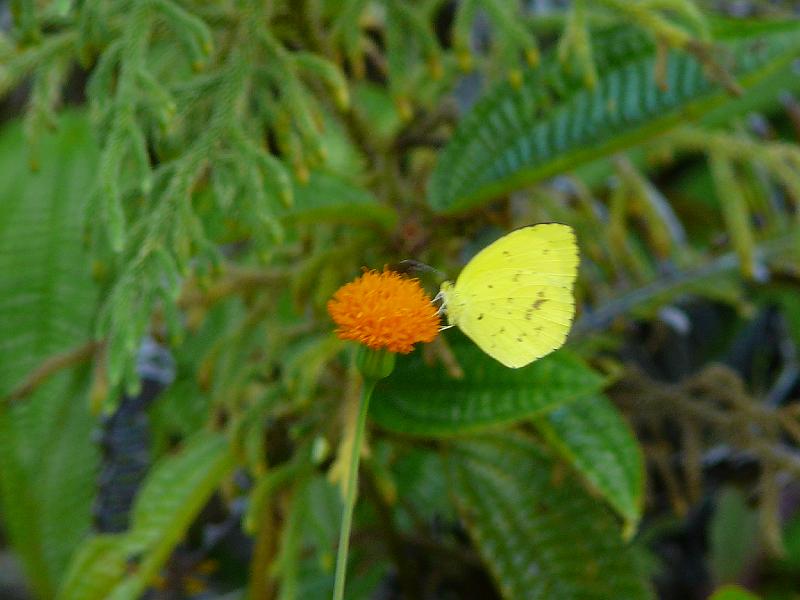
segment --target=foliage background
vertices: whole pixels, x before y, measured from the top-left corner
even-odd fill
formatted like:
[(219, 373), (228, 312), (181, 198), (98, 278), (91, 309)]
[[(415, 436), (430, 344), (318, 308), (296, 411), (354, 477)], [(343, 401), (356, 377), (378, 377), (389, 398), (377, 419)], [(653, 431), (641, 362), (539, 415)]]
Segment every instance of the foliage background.
[(578, 287), (579, 316), (566, 348), (518, 372), (499, 367), (454, 330), (405, 358), (375, 392), (348, 578), (347, 598), (750, 598), (745, 587), (767, 598), (792, 598), (800, 569), (797, 472), (800, 315), (798, 281), (800, 24), (788, 3), (695, 3), (685, 0), (511, 3), (500, 0), (305, 0), (298, 2), (246, 0), (17, 0), (4, 3), (0, 61), (4, 125), (0, 137), (0, 506), (4, 550), (0, 586), (6, 596), (75, 599), (172, 598), (313, 598), (330, 596), (343, 471), (359, 388), (349, 347), (333, 337), (324, 302), (359, 271), (413, 257), (453, 276), (476, 250), (514, 227), (541, 221), (561, 221), (576, 228), (582, 255)]

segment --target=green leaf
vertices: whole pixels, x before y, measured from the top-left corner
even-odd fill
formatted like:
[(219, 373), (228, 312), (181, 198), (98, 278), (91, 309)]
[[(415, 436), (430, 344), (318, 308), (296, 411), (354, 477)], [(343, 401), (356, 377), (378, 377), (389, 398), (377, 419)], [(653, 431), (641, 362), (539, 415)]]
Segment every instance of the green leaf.
[(122, 578), (128, 565), (128, 556), (125, 544), (125, 536), (118, 534), (98, 535), (87, 540), (76, 552), (71, 564), (70, 569), (59, 591), (57, 598), (61, 600), (98, 600), (106, 597), (107, 593), (112, 589), (116, 582)]
[(74, 549), (90, 530), (96, 470), (99, 458), (91, 437), (96, 424), (89, 412), (87, 398), (87, 370), (80, 370), (74, 373), (63, 372), (43, 386), (31, 397), (7, 412), (0, 411), (0, 490), (4, 523), (12, 544), (22, 561), (31, 584), (41, 598), (52, 598), (53, 591), (62, 577)]
[(603, 384), (603, 378), (587, 367), (581, 360), (564, 350), (558, 351), (521, 369), (509, 369), (486, 355), (462, 334), (454, 330), (451, 334), (453, 351), (464, 372), (463, 379), (453, 379), (442, 366), (426, 366), (420, 351), (398, 359), (394, 373), (375, 388), (370, 414), (378, 424), (387, 429), (411, 435), (441, 436), (461, 434), (495, 426), (516, 422), (599, 390)]
[(536, 426), (551, 446), (569, 462), (595, 492), (601, 494), (626, 522), (626, 537), (633, 534), (641, 516), (645, 479), (644, 463), (641, 450), (634, 435), (613, 404), (603, 394), (595, 394), (565, 405), (535, 419)]
[(315, 548), (322, 565), (327, 567), (329, 574), (333, 575), (334, 554), (339, 532), (339, 523), (342, 511), (342, 503), (339, 488), (323, 477), (319, 476), (310, 479), (308, 484), (302, 492), (306, 495), (305, 499), (307, 510), (303, 524), (305, 537)]
[[(643, 33), (628, 27), (615, 29), (594, 38), (593, 49), (600, 79), (594, 89), (585, 88), (577, 77), (564, 79), (563, 66), (552, 52), (539, 68), (528, 71), (520, 90), (506, 82), (493, 89), (460, 123), (454, 136), (440, 156), (430, 182), (427, 201), (435, 211), (443, 213), (462, 212), (485, 203), (489, 199), (631, 146), (637, 145), (689, 120), (697, 120), (738, 100), (707, 78), (702, 67), (691, 55), (671, 50), (664, 72), (665, 91), (658, 86), (656, 49)], [(714, 57), (730, 65), (745, 93), (763, 95), (762, 84), (771, 86), (776, 95), (784, 84), (770, 77), (792, 63), (800, 47), (800, 21), (724, 24), (716, 27), (720, 48)]]
[(624, 543), (614, 517), (605, 507), (588, 496), (580, 484), (568, 476), (564, 479), (553, 476), (554, 462), (544, 448), (522, 434), (491, 434), (456, 442), (448, 447), (448, 464), (452, 495), (472, 539), (505, 598), (607, 600), (635, 600), (653, 597), (641, 569), (641, 561), (634, 548)]
[(393, 226), (397, 218), (396, 213), (389, 207), (379, 204), (377, 199), (366, 190), (336, 175), (320, 171), (313, 171), (306, 183), (294, 182), (294, 206), (287, 211), (285, 217), (293, 222), (314, 223), (321, 221), (328, 221), (375, 224), (387, 229)]
[(135, 572), (124, 579), (108, 596), (108, 600), (136, 600), (143, 592), (185, 534), (187, 529), (224, 477), (229, 474), (235, 463), (228, 440), (221, 434), (202, 431), (196, 434), (177, 455), (164, 457), (152, 470), (137, 498), (132, 513), (132, 524), (126, 539), (131, 548), (141, 549), (142, 558)]
[(89, 339), (89, 321), (93, 314), (98, 294), (90, 278), (89, 261), (83, 243), (84, 210), (88, 193), (93, 184), (97, 153), (87, 119), (79, 114), (62, 115), (58, 133), (41, 139), (38, 171), (32, 171), (26, 159), (25, 144), (21, 123), (16, 122), (5, 128), (0, 135), (0, 170), (9, 175), (0, 182), (0, 200), (4, 209), (0, 213), (0, 311), (4, 317), (0, 321), (0, 395), (7, 393), (46, 358), (72, 348)]
[(709, 600), (759, 600), (761, 597), (737, 585), (727, 585), (718, 589), (710, 596)]
[[(82, 114), (63, 114), (57, 133), (39, 138), (39, 171), (32, 172), (26, 160), (25, 142), (21, 126), (17, 121), (0, 132), (0, 169), (7, 174), (0, 186), (0, 315), (0, 398), (11, 391), (48, 358), (80, 346), (90, 340), (90, 325), (97, 299), (82, 238), (85, 200), (93, 181), (97, 153), (88, 122)], [(87, 408), (87, 369), (80, 368), (57, 373), (31, 394), (0, 411), (0, 511), (13, 548), (21, 559), (32, 587), (40, 598), (51, 598), (74, 549), (90, 529), (97, 452), (91, 436), (95, 423)]]
[(759, 546), (760, 529), (758, 512), (755, 507), (749, 506), (747, 496), (735, 487), (730, 485), (723, 488), (718, 495), (715, 509), (709, 527), (708, 535), (709, 553), (709, 566), (715, 581), (719, 583), (735, 581), (749, 564), (753, 563), (761, 550)]
[[(431, 524), (437, 519), (453, 520), (454, 509), (448, 495), (446, 478), (442, 476), (445, 470), (442, 455), (420, 448), (412, 448), (392, 464), (391, 471), (397, 485), (397, 497), (403, 500), (396, 505), (395, 520), (410, 531), (415, 527), (413, 517), (421, 517)], [(411, 511), (406, 510), (410, 507)]]
[[(59, 596), (59, 600), (135, 600), (141, 597), (212, 493), (235, 465), (229, 442), (223, 435), (201, 430), (176, 454), (162, 458), (151, 471), (135, 501), (129, 531), (114, 538), (105, 536), (89, 539), (76, 556)], [(95, 585), (85, 585), (82, 581), (88, 572), (100, 574)], [(125, 559), (125, 570), (120, 570), (121, 556)]]

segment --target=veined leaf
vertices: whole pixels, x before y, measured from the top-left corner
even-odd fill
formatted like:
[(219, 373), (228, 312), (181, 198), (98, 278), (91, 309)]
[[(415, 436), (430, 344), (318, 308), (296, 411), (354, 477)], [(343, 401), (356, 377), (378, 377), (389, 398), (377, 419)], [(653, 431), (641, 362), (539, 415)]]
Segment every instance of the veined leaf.
[(140, 548), (143, 553), (141, 561), (134, 573), (125, 578), (108, 596), (108, 600), (137, 600), (141, 595), (185, 534), (187, 529), (221, 481), (232, 469), (234, 462), (229, 443), (221, 434), (201, 431), (192, 438), (179, 454), (166, 457), (153, 469), (138, 496), (133, 509), (131, 529), (127, 535), (127, 543), (133, 548)]
[(436, 519), (453, 520), (454, 510), (447, 493), (447, 484), (444, 474), (444, 463), (441, 455), (421, 448), (415, 448), (402, 455), (391, 467), (391, 472), (396, 481), (397, 497), (404, 500), (397, 505), (395, 516), (401, 527), (413, 528), (413, 522), (406, 512), (407, 507), (412, 507), (413, 513), (422, 517), (431, 523)]
[(536, 426), (551, 446), (567, 460), (592, 488), (601, 494), (626, 522), (627, 534), (632, 534), (641, 516), (645, 479), (643, 457), (635, 437), (612, 403), (603, 394), (595, 394), (565, 405), (535, 419)]
[(0, 214), (0, 314), (4, 315), (0, 322), (0, 395), (7, 393), (44, 360), (57, 353), (72, 349), (90, 338), (89, 324), (98, 295), (90, 279), (89, 262), (83, 243), (84, 210), (88, 193), (93, 183), (97, 152), (88, 122), (84, 115), (62, 115), (58, 134), (41, 139), (39, 170), (33, 172), (26, 159), (25, 144), (21, 124), (17, 122), (4, 129), (0, 135), (0, 169), (7, 174), (0, 187), (3, 210)]
[[(660, 78), (654, 45), (643, 33), (627, 27), (596, 36), (594, 54), (600, 79), (594, 90), (583, 87), (577, 78), (564, 79), (563, 68), (554, 54), (549, 55), (540, 67), (527, 72), (520, 90), (507, 83), (498, 86), (463, 119), (432, 173), (428, 194), (428, 202), (436, 212), (453, 213), (468, 210), (496, 196), (578, 166), (615, 151), (637, 145), (677, 125), (697, 119), (732, 102), (739, 102), (706, 76), (695, 57), (671, 50)], [(800, 49), (800, 21), (748, 23), (746, 27), (726, 23), (718, 27), (719, 55), (748, 94), (764, 94), (761, 85), (767, 81), (777, 95), (781, 88), (769, 77), (792, 62)]]
[(320, 171), (313, 171), (306, 183), (295, 182), (294, 191), (294, 206), (285, 212), (285, 218), (297, 222), (340, 221), (365, 223), (373, 223), (390, 229), (398, 217), (392, 209), (379, 203), (371, 193), (336, 175)]
[[(709, 553), (708, 563), (713, 582), (722, 583), (735, 581), (746, 568), (755, 561), (757, 554), (763, 550), (759, 547), (759, 539), (762, 534), (760, 519), (757, 508), (750, 505), (746, 492), (739, 489), (734, 485), (727, 485), (720, 490), (716, 498), (714, 511), (710, 521), (707, 534)], [(787, 527), (785, 539), (791, 539), (791, 534)]]
[[(10, 392), (46, 359), (86, 343), (91, 337), (90, 325), (98, 295), (89, 275), (89, 261), (83, 246), (82, 232), (85, 201), (92, 184), (97, 152), (87, 120), (81, 114), (64, 114), (60, 119), (58, 133), (41, 137), (38, 148), (39, 170), (33, 173), (28, 165), (21, 125), (15, 122), (0, 133), (0, 169), (7, 174), (0, 187), (0, 315), (0, 397)], [(57, 373), (27, 397), (7, 409), (0, 408), (0, 511), (12, 545), (23, 563), (32, 588), (41, 598), (51, 598), (75, 547), (89, 530), (97, 453), (90, 434), (96, 423), (88, 411), (86, 369)]]
[[(165, 457), (152, 470), (138, 496), (133, 509), (131, 527), (127, 533), (116, 536), (103, 536), (99, 542), (96, 537), (88, 540), (77, 554), (58, 600), (135, 600), (139, 598), (156, 575), (212, 493), (235, 464), (228, 440), (221, 434), (202, 431), (194, 436), (179, 453)], [(81, 581), (89, 572), (98, 574), (96, 585), (85, 585)], [(125, 570), (120, 570), (121, 556), (125, 561)]]
[(452, 494), (473, 541), (492, 574), (503, 596), (510, 599), (634, 600), (652, 598), (634, 549), (623, 542), (613, 515), (602, 505), (590, 498), (578, 483), (569, 477), (562, 480), (553, 476), (554, 463), (548, 453), (531, 439), (519, 434), (493, 434), (454, 442), (447, 453)]
[(57, 598), (61, 600), (98, 600), (104, 598), (113, 587), (123, 576), (128, 565), (128, 558), (124, 534), (96, 535), (86, 541), (75, 554), (68, 573), (59, 591)]
[(438, 436), (461, 434), (517, 421), (554, 408), (582, 396), (596, 392), (603, 386), (603, 378), (584, 365), (579, 359), (562, 349), (521, 369), (509, 369), (486, 355), (459, 332), (453, 331), (451, 336), (455, 338), (452, 348), (465, 374), (462, 379), (452, 379), (442, 366), (431, 367), (425, 364), (420, 352), (398, 359), (394, 373), (375, 388), (370, 415), (384, 428), (404, 434)]

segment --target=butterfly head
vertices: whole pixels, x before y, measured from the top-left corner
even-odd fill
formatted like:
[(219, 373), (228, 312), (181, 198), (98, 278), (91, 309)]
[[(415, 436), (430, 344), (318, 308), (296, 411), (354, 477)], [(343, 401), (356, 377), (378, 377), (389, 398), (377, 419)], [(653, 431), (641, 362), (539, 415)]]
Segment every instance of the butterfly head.
[(441, 286), (437, 298), (442, 301), (440, 312), (446, 312), (449, 326), (457, 325), (461, 307), (461, 305), (458, 301), (454, 283), (446, 280)]

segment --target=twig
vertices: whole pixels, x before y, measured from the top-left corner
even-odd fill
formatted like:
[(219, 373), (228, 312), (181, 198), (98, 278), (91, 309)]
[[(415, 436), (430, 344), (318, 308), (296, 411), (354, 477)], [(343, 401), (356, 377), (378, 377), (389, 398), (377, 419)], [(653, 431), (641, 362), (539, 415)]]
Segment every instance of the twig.
[[(677, 293), (682, 288), (714, 276), (739, 269), (739, 260), (737, 254), (733, 252), (721, 256), (706, 265), (667, 276), (622, 295), (593, 310), (584, 312), (574, 325), (571, 335), (572, 339), (579, 338), (596, 329), (604, 329), (616, 318), (661, 296)], [(757, 245), (756, 255), (762, 260), (773, 258), (795, 247), (798, 239), (798, 234), (793, 232)]]
[(221, 279), (205, 290), (200, 289), (196, 284), (185, 288), (179, 300), (179, 307), (184, 308), (199, 306), (208, 307), (220, 300), (235, 293), (244, 292), (260, 287), (273, 285), (286, 279), (290, 274), (288, 270), (278, 269), (236, 269), (230, 271)]
[(28, 396), (53, 375), (62, 370), (90, 359), (97, 349), (101, 347), (102, 341), (91, 340), (82, 345), (62, 353), (54, 355), (47, 359), (31, 372), (27, 376), (23, 382), (8, 394), (0, 399), (0, 406), (4, 406)]

